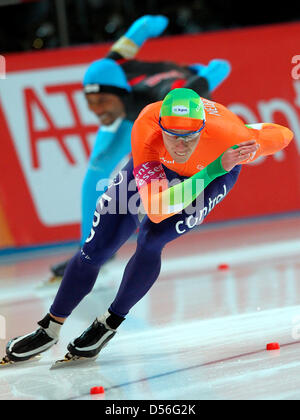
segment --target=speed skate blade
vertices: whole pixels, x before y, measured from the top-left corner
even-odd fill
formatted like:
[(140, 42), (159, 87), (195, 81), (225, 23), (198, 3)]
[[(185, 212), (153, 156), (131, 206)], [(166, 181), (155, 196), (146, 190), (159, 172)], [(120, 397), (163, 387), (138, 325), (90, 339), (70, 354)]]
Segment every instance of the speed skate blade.
[(99, 356), (92, 357), (94, 358), (89, 358), (77, 356), (72, 356), (68, 354), (67, 354), (64, 359), (58, 360), (51, 366), (50, 370), (59, 369), (57, 368), (76, 366), (83, 364), (87, 364), (90, 362), (94, 362), (97, 358)]
[(10, 360), (8, 356), (5, 356), (0, 362), (0, 369), (10, 367), (27, 366), (33, 364), (40, 361), (41, 357), (42, 356), (38, 355), (33, 357), (28, 360), (24, 361), (18, 361), (18, 362)]

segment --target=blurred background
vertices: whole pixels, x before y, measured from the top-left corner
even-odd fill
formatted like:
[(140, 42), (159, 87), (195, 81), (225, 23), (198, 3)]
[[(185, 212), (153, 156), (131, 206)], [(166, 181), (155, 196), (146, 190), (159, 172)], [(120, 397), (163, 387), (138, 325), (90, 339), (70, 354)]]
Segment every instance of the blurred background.
[(202, 32), (222, 29), (235, 28), (282, 22), (295, 21), (300, 18), (300, 12), (294, 2), (286, 1), (280, 7), (270, 2), (264, 2), (263, 8), (261, 1), (255, 0), (247, 3), (236, 0), (191, 0), (187, 2), (176, 0), (146, 0), (142, 2), (134, 0), (0, 0), (0, 52), (11, 52), (50, 48), (62, 46), (113, 41), (120, 37), (133, 21), (144, 14), (162, 14), (170, 18), (170, 23), (164, 35), (170, 35)]
[[(6, 73), (4, 78), (0, 76), (0, 113), (1, 141), (0, 166), (4, 168), (0, 181), (0, 250), (4, 251), (70, 242), (77, 244), (80, 234), (81, 204), (81, 189), (89, 158), (100, 122), (88, 108), (82, 90), (82, 78), (90, 63), (106, 55), (114, 42), (121, 37), (135, 20), (146, 14), (163, 14), (169, 18), (169, 25), (160, 37), (149, 39), (139, 51), (136, 58), (143, 61), (169, 61), (187, 65), (195, 63), (206, 65), (215, 58), (227, 60), (231, 66), (231, 74), (213, 93), (212, 99), (225, 105), (247, 123), (272, 122), (288, 126), (296, 136), (289, 147), (269, 158), (261, 158), (253, 165), (246, 165), (233, 192), (230, 200), (226, 200), (209, 215), (205, 222), (221, 222), (296, 213), (300, 210), (300, 184), (299, 169), (300, 131), (299, 113), (300, 101), (300, 10), (289, 0), (280, 5), (254, 0), (247, 3), (234, 0), (193, 0), (186, 2), (175, 0), (42, 0), (0, 0), (0, 65)], [(18, 211), (21, 203), (22, 217)]]

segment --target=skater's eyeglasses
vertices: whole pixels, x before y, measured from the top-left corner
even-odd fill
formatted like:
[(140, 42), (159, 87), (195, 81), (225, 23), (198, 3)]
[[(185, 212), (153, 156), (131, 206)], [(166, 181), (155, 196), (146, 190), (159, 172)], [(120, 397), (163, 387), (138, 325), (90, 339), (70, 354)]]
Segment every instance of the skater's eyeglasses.
[(173, 131), (167, 129), (162, 126), (161, 121), (161, 117), (159, 117), (159, 124), (160, 128), (170, 136), (178, 138), (184, 138), (184, 141), (188, 142), (196, 139), (201, 131), (204, 129), (205, 125), (205, 120), (203, 120), (203, 124), (202, 124), (201, 128), (196, 131), (191, 132), (182, 134), (179, 134)]

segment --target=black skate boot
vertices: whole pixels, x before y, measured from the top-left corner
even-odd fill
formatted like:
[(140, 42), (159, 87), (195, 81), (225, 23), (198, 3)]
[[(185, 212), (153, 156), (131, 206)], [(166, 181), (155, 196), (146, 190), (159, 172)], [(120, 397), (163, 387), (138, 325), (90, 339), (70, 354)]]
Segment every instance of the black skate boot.
[(28, 361), (35, 358), (58, 342), (59, 334), (62, 324), (55, 321), (48, 313), (42, 320), (38, 322), (39, 328), (32, 333), (19, 337), (17, 337), (9, 341), (6, 347), (6, 355), (0, 363), (0, 367), (5, 365)]
[(52, 266), (51, 267), (51, 271), (53, 275), (59, 277), (63, 277), (65, 270), (70, 260), (69, 258), (68, 260), (61, 262)]
[[(102, 348), (106, 346), (116, 333), (116, 329), (124, 319), (108, 312), (99, 318), (96, 318), (94, 322), (77, 338), (70, 343), (67, 348), (69, 352), (65, 356), (65, 358), (56, 362), (51, 368), (55, 368), (66, 364), (70, 365), (73, 362), (92, 360), (95, 360)], [(107, 325), (109, 321), (111, 325)]]

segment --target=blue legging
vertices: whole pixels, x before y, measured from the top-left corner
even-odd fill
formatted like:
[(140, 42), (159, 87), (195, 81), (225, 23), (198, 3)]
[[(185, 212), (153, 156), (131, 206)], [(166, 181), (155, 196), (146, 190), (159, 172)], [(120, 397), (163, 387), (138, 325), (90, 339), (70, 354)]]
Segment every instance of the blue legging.
[[(127, 264), (118, 292), (109, 309), (114, 313), (122, 317), (126, 316), (131, 308), (147, 293), (158, 277), (161, 269), (161, 253), (166, 244), (186, 233), (202, 222), (207, 215), (227, 194), (232, 188), (237, 180), (241, 167), (237, 166), (230, 172), (212, 181), (202, 194), (202, 200), (197, 200), (197, 205), (193, 203), (182, 212), (167, 219), (158, 224), (153, 223), (146, 215), (140, 223), (136, 210), (139, 204), (139, 197), (133, 180), (133, 163), (131, 159), (116, 178), (111, 186), (98, 202), (91, 233), (83, 247), (72, 259), (68, 265), (62, 282), (50, 311), (54, 315), (58, 317), (67, 317), (88, 293), (92, 290), (102, 265), (123, 245), (139, 226), (136, 251)], [(164, 167), (168, 180), (178, 179), (182, 180), (187, 179)], [(129, 204), (131, 212), (126, 211), (124, 204)]]
[(115, 130), (111, 129), (109, 130), (105, 127), (101, 127), (98, 131), (92, 153), (89, 160), (89, 164), (85, 176), (82, 187), (82, 213), (81, 236), (80, 244), (83, 245), (90, 232), (91, 227), (96, 204), (97, 201), (107, 186), (107, 182), (112, 172), (120, 162), (125, 157), (131, 152), (131, 130), (134, 123), (128, 120), (123, 120), (119, 126)]

